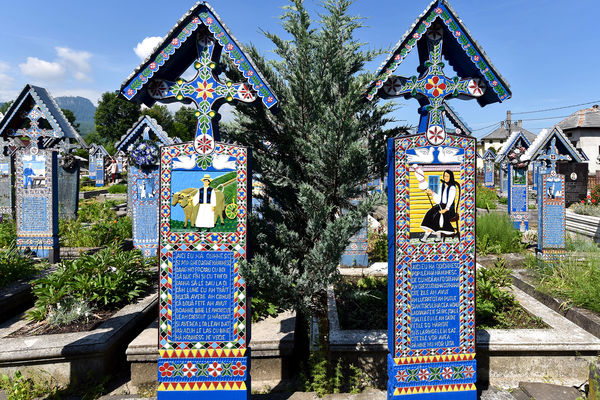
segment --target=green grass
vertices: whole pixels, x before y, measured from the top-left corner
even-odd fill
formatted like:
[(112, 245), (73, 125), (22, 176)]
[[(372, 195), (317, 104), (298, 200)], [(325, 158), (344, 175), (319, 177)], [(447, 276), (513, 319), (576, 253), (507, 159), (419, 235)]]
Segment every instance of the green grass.
[(188, 222), (188, 228), (184, 228), (184, 221), (172, 220), (171, 218), (171, 228), (172, 232), (182, 233), (183, 232), (231, 232), (235, 232), (237, 229), (238, 218), (231, 220), (225, 217), (224, 222), (225, 222), (222, 226), (220, 217), (219, 218), (215, 227), (211, 228), (201, 228), (201, 231), (197, 228), (190, 228), (190, 224)]
[(600, 253), (600, 247), (596, 243), (591, 240), (581, 236), (576, 236), (575, 238), (571, 238), (568, 234), (567, 236), (566, 241), (566, 250), (569, 252), (597, 253)]
[(108, 192), (112, 194), (127, 193), (127, 185), (123, 184), (117, 184), (113, 185), (108, 188)]
[(498, 197), (493, 189), (490, 189), (478, 184), (476, 190), (476, 208), (493, 209), (497, 208)]
[(521, 242), (522, 234), (512, 226), (513, 224), (508, 215), (497, 213), (491, 213), (478, 216), (476, 220), (477, 252), (482, 255), (489, 254), (500, 254), (521, 252), (526, 246)]
[(530, 256), (526, 259), (525, 263), (528, 268), (536, 272), (537, 278), (537, 283), (536, 288), (543, 292), (567, 301), (571, 304), (591, 310), (600, 313), (600, 255), (596, 254), (588, 254), (587, 256), (578, 258), (566, 256), (564, 259), (547, 262), (538, 261), (534, 256)]

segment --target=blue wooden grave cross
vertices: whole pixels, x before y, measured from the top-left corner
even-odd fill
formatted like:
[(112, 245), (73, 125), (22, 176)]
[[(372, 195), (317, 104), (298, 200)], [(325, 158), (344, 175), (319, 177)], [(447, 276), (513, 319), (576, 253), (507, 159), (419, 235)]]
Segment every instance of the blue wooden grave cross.
[(197, 74), (191, 81), (185, 81), (179, 78), (176, 82), (158, 79), (152, 82), (148, 90), (149, 94), (155, 99), (160, 100), (174, 98), (180, 101), (186, 99), (191, 100), (197, 107), (196, 115), (198, 119), (194, 147), (201, 156), (197, 159), (198, 164), (205, 163), (210, 165), (209, 157), (215, 148), (215, 141), (219, 139), (217, 126), (212, 120), (217, 114), (218, 108), (225, 102), (231, 102), (235, 99), (243, 102), (252, 103), (257, 97), (256, 92), (243, 83), (221, 82), (215, 74), (220, 57), (221, 47), (216, 45), (209, 32), (198, 33), (197, 45), (198, 57), (194, 64)]
[(418, 99), (421, 106), (419, 110), (420, 117), (419, 128), (419, 133), (426, 132), (426, 136), (429, 143), (436, 146), (440, 145), (444, 142), (446, 135), (443, 113), (444, 109), (443, 103), (448, 98), (453, 97), (474, 98), (483, 96), (486, 86), (479, 78), (468, 78), (462, 79), (458, 77), (451, 78), (445, 75), (443, 69), (445, 65), (442, 59), (443, 33), (442, 27), (438, 26), (428, 31), (426, 36), (429, 53), (427, 60), (421, 53), (422, 64), (418, 70), (423, 71), (420, 77), (415, 76), (408, 78), (397, 76), (390, 77), (383, 86), (384, 93), (389, 97), (405, 96), (405, 98), (413, 97)]
[(35, 154), (38, 147), (38, 139), (42, 137), (49, 137), (60, 138), (61, 136), (59, 133), (52, 129), (41, 129), (39, 125), (39, 120), (45, 116), (42, 111), (37, 104), (26, 114), (26, 118), (31, 122), (29, 128), (25, 129), (26, 128), (18, 129), (15, 133), (16, 136), (27, 136), (30, 140), (30, 149), (33, 150), (33, 154)]
[(558, 153), (556, 146), (556, 138), (552, 138), (551, 145), (549, 149), (546, 154), (543, 154), (538, 157), (541, 160), (545, 161), (550, 164), (550, 173), (556, 172), (556, 163), (563, 160), (570, 161), (571, 159), (570, 155), (562, 155)]

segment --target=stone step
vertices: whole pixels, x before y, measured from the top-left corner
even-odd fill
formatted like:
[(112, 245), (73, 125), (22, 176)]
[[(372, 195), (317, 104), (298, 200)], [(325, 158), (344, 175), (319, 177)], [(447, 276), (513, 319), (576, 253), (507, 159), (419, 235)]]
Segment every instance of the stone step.
[[(545, 383), (533, 382), (519, 382), (519, 390), (513, 392), (513, 396), (518, 400), (570, 400), (585, 399), (585, 394), (573, 387), (563, 386)], [(516, 392), (521, 392), (526, 397), (517, 397)]]

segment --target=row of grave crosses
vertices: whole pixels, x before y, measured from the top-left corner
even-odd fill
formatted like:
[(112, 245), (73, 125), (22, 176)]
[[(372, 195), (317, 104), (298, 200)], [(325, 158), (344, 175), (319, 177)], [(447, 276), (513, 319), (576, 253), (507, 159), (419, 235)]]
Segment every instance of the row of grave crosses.
[(255, 102), (257, 94), (244, 83), (221, 82), (216, 74), (219, 66), (215, 60), (219, 60), (222, 46), (215, 46), (215, 42), (208, 32), (200, 32), (197, 37), (197, 49), (198, 57), (193, 66), (197, 71), (196, 76), (188, 82), (178, 78), (178, 81), (156, 80), (147, 88), (150, 96), (156, 100), (168, 101), (172, 99), (179, 101), (190, 100), (197, 108), (196, 115), (198, 119), (194, 147), (199, 154), (205, 157), (209, 156), (215, 150), (215, 141), (219, 140), (218, 127), (212, 120), (217, 114), (218, 108), (225, 102), (231, 102), (235, 99), (243, 102), (250, 103)]
[(446, 132), (443, 115), (444, 111), (444, 102), (451, 97), (476, 98), (484, 94), (486, 86), (479, 78), (470, 78), (450, 77), (446, 76), (443, 69), (445, 65), (442, 59), (443, 35), (442, 27), (437, 23), (427, 31), (426, 36), (428, 51), (428, 58), (421, 57), (422, 63), (418, 70), (424, 71), (419, 77), (413, 76), (409, 78), (398, 76), (391, 76), (383, 85), (384, 97), (413, 97), (417, 99), (421, 106), (419, 110), (420, 118), (418, 133), (425, 132), (428, 142), (435, 146), (441, 145), (445, 140)]

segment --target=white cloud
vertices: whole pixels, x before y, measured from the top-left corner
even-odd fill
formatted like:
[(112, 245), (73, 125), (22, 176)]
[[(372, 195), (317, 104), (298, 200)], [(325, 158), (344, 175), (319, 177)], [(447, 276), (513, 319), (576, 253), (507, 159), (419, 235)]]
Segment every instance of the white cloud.
[(15, 79), (8, 74), (7, 73), (10, 69), (10, 65), (4, 62), (0, 62), (0, 91), (5, 91), (10, 89), (14, 80)]
[(151, 54), (158, 44), (162, 41), (162, 37), (147, 37), (138, 43), (134, 49), (135, 54), (141, 59), (144, 60)]
[(22, 74), (37, 79), (45, 81), (55, 81), (64, 78), (66, 71), (63, 65), (58, 62), (50, 62), (42, 60), (36, 57), (27, 57), (27, 63), (18, 64)]
[(89, 61), (92, 56), (91, 53), (84, 51), (78, 51), (64, 47), (56, 47), (58, 58), (58, 62), (71, 71), (75, 79), (81, 81), (91, 81), (91, 77), (89, 75), (91, 71), (91, 67)]

